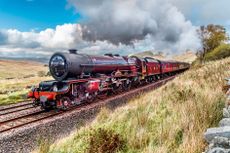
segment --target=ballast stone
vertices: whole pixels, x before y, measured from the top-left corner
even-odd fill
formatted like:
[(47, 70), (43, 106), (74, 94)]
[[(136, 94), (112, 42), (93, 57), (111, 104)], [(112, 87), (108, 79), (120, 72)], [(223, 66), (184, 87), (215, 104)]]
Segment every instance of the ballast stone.
[(204, 135), (205, 140), (210, 143), (214, 140), (215, 137), (224, 137), (230, 139), (230, 126), (222, 126), (224, 127), (212, 128), (207, 129), (207, 130)]

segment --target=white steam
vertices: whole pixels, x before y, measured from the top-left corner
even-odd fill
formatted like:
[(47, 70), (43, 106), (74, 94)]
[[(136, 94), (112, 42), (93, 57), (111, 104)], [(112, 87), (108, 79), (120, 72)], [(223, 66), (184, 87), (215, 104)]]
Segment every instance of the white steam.
[(196, 33), (196, 27), (193, 26), (190, 21), (187, 21), (182, 13), (173, 5), (167, 0), (96, 0), (69, 0), (70, 5), (71, 4), (87, 18), (84, 22), (80, 23), (83, 27), (83, 39), (89, 41), (107, 41), (112, 43), (116, 45), (122, 44), (136, 46), (143, 44), (148, 45), (153, 49), (162, 50), (172, 50), (180, 52), (189, 49), (196, 50), (200, 45), (200, 43)]

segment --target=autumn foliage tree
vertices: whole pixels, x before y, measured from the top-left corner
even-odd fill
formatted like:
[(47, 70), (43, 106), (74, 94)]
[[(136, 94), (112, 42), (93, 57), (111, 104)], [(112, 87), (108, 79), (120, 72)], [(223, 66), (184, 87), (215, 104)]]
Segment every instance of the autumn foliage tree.
[(213, 50), (219, 46), (223, 43), (226, 43), (229, 39), (228, 34), (227, 36), (226, 30), (223, 26), (219, 25), (216, 25), (210, 24), (206, 26), (201, 26), (197, 31), (198, 34), (202, 44), (202, 48), (199, 52), (198, 50), (198, 57), (199, 57), (202, 62), (206, 54)]

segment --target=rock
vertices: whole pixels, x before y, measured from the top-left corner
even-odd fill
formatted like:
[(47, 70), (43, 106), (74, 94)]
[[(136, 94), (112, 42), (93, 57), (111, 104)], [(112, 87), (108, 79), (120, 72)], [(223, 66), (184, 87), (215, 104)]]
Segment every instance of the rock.
[(224, 108), (223, 111), (223, 117), (226, 118), (230, 118), (230, 114), (229, 107), (228, 108)]
[(226, 118), (222, 119), (219, 123), (220, 128), (221, 127), (226, 126), (230, 126), (230, 118)]
[(205, 152), (208, 153), (230, 153), (230, 150), (228, 149), (221, 148), (219, 147), (215, 147), (217, 148), (213, 148)]
[(212, 142), (213, 146), (218, 147), (223, 147), (229, 149), (230, 149), (230, 140), (228, 138), (222, 137), (215, 137)]
[[(224, 118), (230, 118), (230, 105), (226, 105), (226, 107), (223, 109), (223, 116)], [(228, 103), (226, 102), (226, 103)], [(230, 97), (229, 97), (230, 98)], [(230, 100), (230, 99), (229, 100)]]
[(205, 132), (204, 137), (207, 142), (211, 143), (213, 141), (215, 137), (224, 137), (230, 139), (230, 126), (223, 126), (225, 127), (211, 128), (210, 128)]

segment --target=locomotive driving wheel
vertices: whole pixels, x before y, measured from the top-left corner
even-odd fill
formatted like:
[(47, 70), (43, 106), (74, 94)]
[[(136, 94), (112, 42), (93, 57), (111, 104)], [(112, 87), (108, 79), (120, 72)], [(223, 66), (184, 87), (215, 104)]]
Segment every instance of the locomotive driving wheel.
[(92, 103), (96, 98), (96, 93), (89, 93), (87, 98), (87, 102)]
[(123, 88), (122, 84), (116, 85), (118, 84), (114, 84), (113, 87), (113, 93), (116, 94), (120, 94), (123, 90), (123, 89), (122, 86)]
[(129, 80), (125, 80), (127, 81), (123, 81), (123, 86), (122, 84), (123, 90), (124, 91), (128, 91), (132, 88), (131, 87), (132, 82)]
[(70, 108), (72, 104), (70, 98), (68, 97), (62, 97), (60, 100), (62, 106), (61, 107), (62, 110), (66, 110)]

